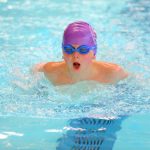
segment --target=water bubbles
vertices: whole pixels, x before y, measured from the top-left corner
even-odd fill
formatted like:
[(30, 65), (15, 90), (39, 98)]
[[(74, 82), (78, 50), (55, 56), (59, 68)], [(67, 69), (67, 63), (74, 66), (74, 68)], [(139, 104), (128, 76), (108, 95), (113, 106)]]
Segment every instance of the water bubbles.
[[(64, 117), (69, 118), (74, 117), (87, 116), (92, 114), (99, 115), (108, 115), (131, 114), (137, 112), (147, 112), (150, 107), (149, 103), (150, 99), (148, 93), (150, 93), (149, 84), (150, 83), (149, 76), (150, 71), (149, 62), (149, 21), (148, 23), (149, 14), (147, 6), (149, 6), (149, 1), (129, 2), (123, 1), (117, 2), (115, 7), (110, 7), (112, 3), (101, 1), (102, 2), (97, 1), (91, 5), (91, 3), (84, 1), (81, 3), (86, 5), (85, 9), (79, 9), (81, 4), (79, 0), (75, 5), (70, 5), (70, 2), (67, 3), (58, 1), (61, 3), (61, 10), (56, 2), (45, 1), (45, 3), (38, 1), (31, 2), (30, 0), (22, 1), (13, 1), (6, 5), (2, 5), (0, 20), (1, 22), (0, 27), (0, 67), (1, 71), (0, 75), (1, 79), (0, 101), (1, 105), (0, 115), (4, 115), (44, 117)], [(53, 86), (42, 74), (42, 79), (38, 76), (34, 76), (29, 73), (29, 69), (33, 64), (44, 61), (59, 61), (61, 58), (61, 43), (63, 31), (67, 24), (79, 18), (84, 19), (93, 25), (97, 32), (98, 38), (98, 47), (100, 50), (98, 51), (97, 60), (102, 60), (117, 63), (121, 65), (127, 70), (132, 73), (132, 78), (120, 82), (116, 85), (101, 85), (95, 82), (83, 82), (72, 85), (62, 86)], [(0, 3), (7, 3), (7, 0), (0, 0)], [(70, 6), (72, 9), (65, 9), (66, 6)]]

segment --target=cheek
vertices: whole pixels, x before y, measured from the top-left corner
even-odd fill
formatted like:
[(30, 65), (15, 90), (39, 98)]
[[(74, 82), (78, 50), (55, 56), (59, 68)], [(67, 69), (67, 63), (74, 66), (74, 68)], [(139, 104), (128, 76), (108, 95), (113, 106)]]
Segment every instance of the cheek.
[(87, 55), (86, 54), (82, 60), (86, 63), (90, 63), (92, 60), (91, 56)]
[(71, 62), (71, 58), (70, 55), (66, 55), (65, 53), (64, 58), (65, 62), (67, 63)]

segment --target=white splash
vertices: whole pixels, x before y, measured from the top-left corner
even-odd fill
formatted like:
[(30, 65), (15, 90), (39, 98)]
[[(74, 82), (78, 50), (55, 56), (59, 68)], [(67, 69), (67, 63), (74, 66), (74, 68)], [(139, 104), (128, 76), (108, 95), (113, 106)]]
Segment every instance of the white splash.
[(11, 132), (5, 131), (7, 132), (3, 132), (4, 135), (9, 136), (23, 136), (23, 133)]
[(8, 137), (8, 135), (2, 134), (0, 134), (0, 140), (3, 139), (9, 138)]
[(12, 132), (2, 132), (2, 134), (0, 134), (0, 139), (5, 139), (9, 137), (10, 136), (23, 136), (23, 134), (22, 133)]
[(107, 129), (105, 128), (99, 128), (98, 131), (105, 131)]
[(14, 132), (2, 132), (8, 136), (23, 136), (25, 134)]
[(62, 128), (65, 130), (69, 130), (80, 131), (85, 131), (87, 129), (79, 128), (67, 127)]

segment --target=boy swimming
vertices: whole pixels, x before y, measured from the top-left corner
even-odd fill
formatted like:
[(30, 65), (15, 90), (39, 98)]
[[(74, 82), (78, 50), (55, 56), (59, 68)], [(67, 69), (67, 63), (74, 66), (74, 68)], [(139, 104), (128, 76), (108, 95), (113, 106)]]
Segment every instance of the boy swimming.
[(64, 32), (62, 44), (62, 49), (63, 57), (64, 61), (56, 62), (52, 62), (42, 63), (35, 65), (34, 70), (34, 72), (43, 72), (44, 74), (47, 78), (49, 80), (55, 85), (72, 84), (81, 81), (87, 80), (91, 80), (96, 81), (103, 84), (112, 84), (124, 79), (128, 76), (128, 72), (124, 71), (122, 67), (116, 64), (106, 62), (96, 61), (97, 44), (96, 39), (96, 34), (93, 28), (87, 23), (83, 21), (77, 21), (68, 25)]

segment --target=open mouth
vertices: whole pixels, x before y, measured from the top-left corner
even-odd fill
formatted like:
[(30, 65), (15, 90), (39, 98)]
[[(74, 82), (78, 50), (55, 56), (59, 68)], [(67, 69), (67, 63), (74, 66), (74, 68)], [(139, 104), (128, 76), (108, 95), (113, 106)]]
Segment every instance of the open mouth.
[(76, 62), (75, 63), (74, 61), (73, 66), (75, 69), (79, 69), (80, 67), (80, 63)]

